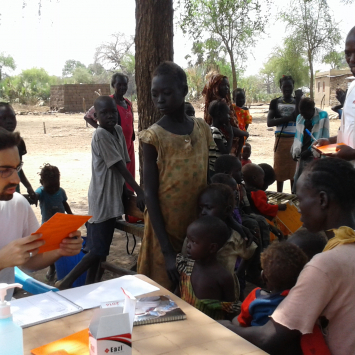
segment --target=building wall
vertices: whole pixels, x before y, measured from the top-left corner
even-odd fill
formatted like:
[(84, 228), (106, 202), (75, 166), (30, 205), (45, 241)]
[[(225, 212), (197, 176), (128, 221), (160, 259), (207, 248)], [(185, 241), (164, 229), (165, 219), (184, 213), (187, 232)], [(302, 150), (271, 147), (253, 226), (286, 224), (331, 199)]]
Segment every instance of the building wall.
[(51, 86), (50, 107), (53, 108), (62, 109), (63, 112), (84, 112), (83, 99), (85, 99), (85, 106), (86, 110), (90, 108), (97, 97), (98, 97), (95, 91), (101, 90), (101, 95), (110, 95), (110, 84), (67, 84), (63, 85), (55, 85)]
[(330, 91), (330, 98), (329, 105), (332, 106), (339, 105), (339, 101), (336, 98), (336, 89), (339, 88), (344, 89), (342, 90), (346, 91), (348, 87), (349, 80), (346, 80), (346, 78), (352, 76), (351, 74), (347, 74), (347, 75), (340, 76), (331, 78)]
[(325, 105), (329, 105), (330, 91), (330, 78), (326, 76), (322, 77), (316, 77), (315, 81), (314, 94), (314, 99), (317, 107), (320, 107), (322, 99), (325, 94)]

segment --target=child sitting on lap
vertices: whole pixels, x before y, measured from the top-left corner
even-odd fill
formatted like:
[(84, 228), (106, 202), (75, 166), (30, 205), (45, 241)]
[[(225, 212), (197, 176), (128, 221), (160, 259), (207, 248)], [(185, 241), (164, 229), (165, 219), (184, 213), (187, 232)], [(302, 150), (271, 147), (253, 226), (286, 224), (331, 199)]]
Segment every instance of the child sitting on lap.
[(288, 294), (289, 290), (295, 285), (298, 277), (304, 266), (308, 261), (306, 254), (298, 247), (290, 243), (281, 242), (270, 245), (261, 255), (261, 264), (263, 269), (262, 276), (267, 287), (267, 290), (256, 288), (248, 295), (242, 304), (241, 311), (238, 317), (233, 320), (233, 323), (239, 324), (244, 327), (255, 326), (261, 326), (267, 323), (276, 308)]
[(214, 319), (225, 319), (226, 315), (237, 312), (239, 308), (236, 302), (233, 276), (217, 261), (217, 251), (228, 241), (230, 233), (227, 226), (221, 219), (211, 216), (204, 216), (190, 224), (187, 230), (187, 258), (178, 253), (176, 263), (178, 271), (180, 275), (180, 297), (187, 302), (207, 315)]
[[(49, 164), (45, 164), (42, 168), (40, 174), (40, 182), (42, 186), (38, 188), (35, 192), (39, 201), (40, 205), (41, 212), (42, 218), (42, 224), (49, 220), (52, 216), (58, 212), (61, 213), (73, 214), (67, 201), (67, 197), (65, 191), (60, 186), (60, 173), (58, 168)], [(55, 265), (51, 264), (47, 273), (46, 277), (49, 281), (53, 281), (55, 276)]]
[(286, 204), (273, 205), (268, 203), (266, 194), (264, 190), (264, 171), (261, 167), (256, 164), (251, 163), (246, 165), (242, 169), (243, 177), (246, 184), (246, 188), (249, 199), (253, 212), (257, 214), (260, 214), (267, 218), (271, 219), (276, 216), (277, 212), (286, 210)]
[(307, 256), (309, 261), (317, 254), (321, 253), (324, 249), (327, 243), (326, 237), (320, 233), (313, 233), (304, 228), (301, 228), (291, 235), (287, 240), (287, 242), (297, 245)]

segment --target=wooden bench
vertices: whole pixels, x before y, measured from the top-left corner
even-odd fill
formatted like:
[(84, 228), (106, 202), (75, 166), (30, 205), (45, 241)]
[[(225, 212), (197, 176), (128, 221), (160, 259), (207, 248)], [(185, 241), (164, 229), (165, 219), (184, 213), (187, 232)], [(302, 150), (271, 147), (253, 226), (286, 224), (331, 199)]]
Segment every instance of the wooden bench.
[[(137, 208), (136, 203), (136, 196), (131, 196), (126, 200), (124, 202), (125, 213), (126, 219), (128, 215), (136, 218), (142, 220), (142, 223), (130, 223), (124, 220), (117, 220), (116, 223), (115, 228), (121, 231), (125, 232), (127, 240), (126, 248), (127, 254), (131, 255), (135, 249), (136, 243), (136, 237), (143, 238), (144, 232), (144, 214)], [(106, 261), (101, 262), (101, 267), (103, 270), (107, 270), (120, 275), (133, 275), (137, 273), (130, 269), (122, 268)], [(129, 234), (133, 235), (133, 246), (130, 252), (129, 248)], [(133, 270), (136, 266), (134, 264)]]

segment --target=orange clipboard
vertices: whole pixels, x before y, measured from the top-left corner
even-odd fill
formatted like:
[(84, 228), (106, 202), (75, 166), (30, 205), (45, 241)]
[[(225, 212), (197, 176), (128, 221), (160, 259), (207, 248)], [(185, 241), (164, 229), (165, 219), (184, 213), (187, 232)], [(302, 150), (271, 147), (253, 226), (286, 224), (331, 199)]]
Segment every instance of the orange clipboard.
[(66, 337), (45, 345), (31, 350), (31, 355), (89, 355), (89, 328), (83, 330)]
[(337, 146), (342, 145), (347, 145), (343, 143), (334, 143), (336, 144), (332, 144), (321, 146), (313, 146), (314, 149), (318, 152), (323, 155), (332, 155), (336, 153), (338, 151)]
[(71, 233), (77, 230), (85, 223), (91, 218), (91, 216), (73, 215), (71, 214), (57, 213), (50, 218), (47, 222), (43, 223), (39, 229), (33, 234), (42, 234), (42, 236), (39, 240), (43, 240), (47, 243), (40, 247), (38, 253), (42, 253), (53, 250), (59, 249), (61, 241), (65, 238)]

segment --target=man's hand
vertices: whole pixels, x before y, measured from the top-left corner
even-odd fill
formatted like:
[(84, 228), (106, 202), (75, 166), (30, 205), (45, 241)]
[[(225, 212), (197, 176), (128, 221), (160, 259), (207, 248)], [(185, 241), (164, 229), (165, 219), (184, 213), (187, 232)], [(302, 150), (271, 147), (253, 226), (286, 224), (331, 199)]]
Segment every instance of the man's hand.
[(145, 207), (145, 196), (143, 190), (142, 191), (138, 191), (137, 195), (136, 204), (139, 209), (143, 212)]
[(166, 268), (169, 278), (174, 284), (175, 285), (179, 283), (179, 279), (180, 277), (178, 272), (176, 268), (176, 253), (172, 252), (168, 254), (164, 254)]
[(350, 146), (344, 145), (340, 145), (336, 147), (337, 151), (336, 153), (332, 155), (332, 157), (336, 157), (348, 161), (355, 160), (355, 149), (351, 148)]
[(329, 145), (330, 143), (329, 139), (325, 138), (321, 138), (311, 144), (314, 146), (322, 146)]
[(83, 240), (81, 237), (81, 232), (77, 230), (69, 235), (67, 238), (63, 239), (61, 243), (60, 244), (60, 249), (58, 249), (60, 256), (71, 256), (79, 254), (81, 250), (82, 246)]
[[(9, 267), (20, 266), (27, 262), (30, 258), (35, 256), (38, 252), (38, 248), (45, 244), (45, 241), (36, 239), (41, 238), (42, 234), (36, 234), (15, 240), (8, 244), (0, 250), (0, 270)], [(31, 251), (31, 256), (29, 255)]]

